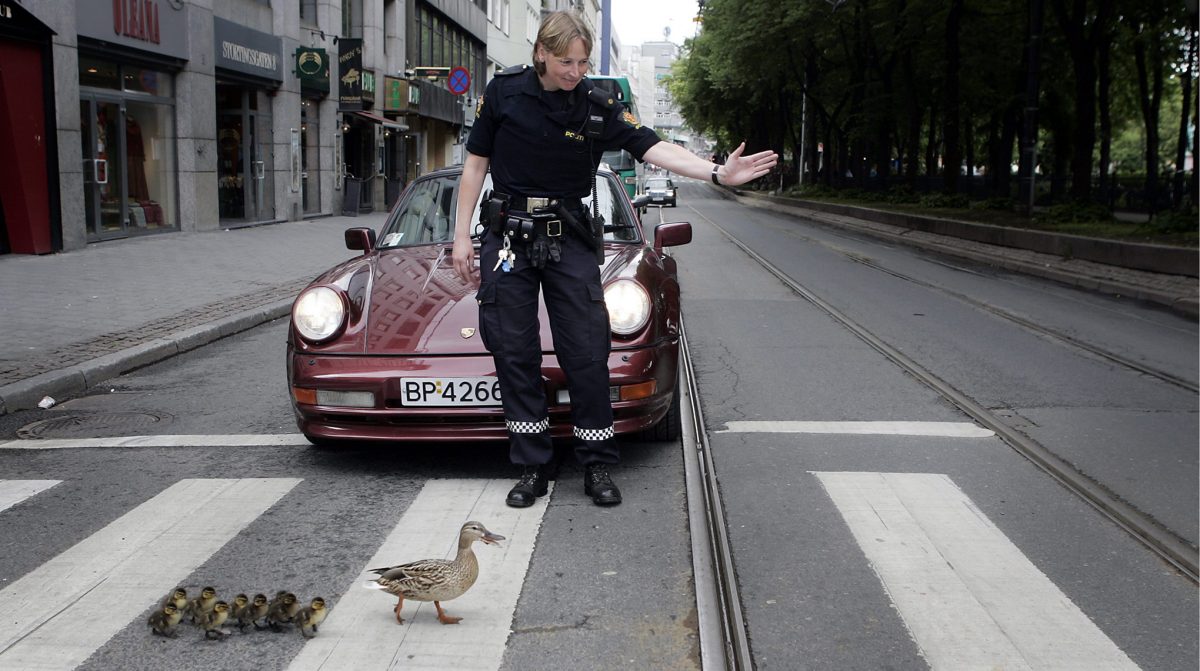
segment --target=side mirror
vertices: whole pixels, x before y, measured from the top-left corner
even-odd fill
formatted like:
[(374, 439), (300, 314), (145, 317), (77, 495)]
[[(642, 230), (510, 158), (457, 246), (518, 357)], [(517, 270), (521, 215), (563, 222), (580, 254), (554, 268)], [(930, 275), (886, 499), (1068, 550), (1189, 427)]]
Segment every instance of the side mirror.
[(365, 256), (375, 249), (376, 235), (373, 229), (364, 227), (348, 228), (344, 234), (344, 238), (346, 247), (351, 250), (361, 250)]
[(647, 207), (651, 200), (649, 194), (640, 194), (633, 198), (631, 202), (633, 207), (641, 211)]
[(654, 250), (661, 253), (662, 248), (682, 245), (690, 243), (692, 239), (692, 230), (689, 222), (674, 222), (658, 224), (654, 230)]

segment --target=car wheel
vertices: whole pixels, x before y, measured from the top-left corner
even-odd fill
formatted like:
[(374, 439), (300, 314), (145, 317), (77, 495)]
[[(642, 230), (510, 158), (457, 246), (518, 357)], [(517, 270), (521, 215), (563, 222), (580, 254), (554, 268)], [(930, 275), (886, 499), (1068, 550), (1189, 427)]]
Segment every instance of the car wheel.
[(638, 440), (645, 442), (667, 442), (679, 440), (682, 433), (681, 429), (680, 394), (677, 388), (673, 394), (672, 401), (666, 415), (654, 425), (638, 433)]

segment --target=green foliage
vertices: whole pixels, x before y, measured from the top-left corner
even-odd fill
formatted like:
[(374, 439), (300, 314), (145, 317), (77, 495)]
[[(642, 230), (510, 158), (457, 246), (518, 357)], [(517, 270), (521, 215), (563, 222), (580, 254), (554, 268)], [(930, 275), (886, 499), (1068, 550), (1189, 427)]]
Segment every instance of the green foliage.
[(1170, 233), (1187, 233), (1196, 234), (1200, 225), (1200, 218), (1195, 207), (1186, 210), (1163, 212), (1155, 216), (1151, 222), (1154, 228), (1161, 232)]
[(1013, 201), (1009, 198), (999, 197), (994, 197), (986, 199), (970, 202), (971, 209), (980, 210), (1008, 211), (1013, 209), (1014, 205)]
[(882, 200), (889, 203), (900, 204), (913, 204), (921, 202), (921, 195), (908, 186), (903, 185), (889, 188), (883, 195)]
[(1051, 206), (1045, 214), (1038, 215), (1038, 219), (1050, 221), (1060, 224), (1102, 223), (1114, 221), (1112, 211), (1106, 206), (1101, 204), (1088, 202), (1076, 202), (1072, 201)]
[(955, 194), (934, 193), (921, 196), (919, 202), (920, 206), (926, 208), (964, 209), (970, 207), (970, 201), (965, 195)]

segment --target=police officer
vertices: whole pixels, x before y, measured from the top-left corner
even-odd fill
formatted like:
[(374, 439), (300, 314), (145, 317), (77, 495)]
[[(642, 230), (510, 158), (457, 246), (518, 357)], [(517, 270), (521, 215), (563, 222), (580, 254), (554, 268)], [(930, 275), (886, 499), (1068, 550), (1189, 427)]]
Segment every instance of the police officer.
[(545, 467), (553, 455), (541, 365), (538, 308), (539, 286), (548, 309), (556, 356), (568, 380), (577, 459), (585, 466), (585, 492), (598, 505), (619, 505), (622, 497), (607, 468), (620, 460), (614, 433), (607, 364), (611, 338), (597, 260), (598, 241), (590, 234), (591, 217), (585, 207), (603, 151), (623, 148), (638, 158), (684, 175), (735, 186), (766, 174), (778, 159), (771, 150), (743, 157), (744, 143), (720, 166), (660, 139), (609, 96), (593, 89), (586, 77), (592, 45), (590, 30), (574, 13), (549, 13), (540, 26), (533, 52), (534, 66), (514, 66), (498, 73), (487, 86), (470, 135), (458, 196), (453, 261), (457, 273), (470, 284), (474, 278), (474, 249), (471, 241), (472, 215), (490, 166), (493, 188), (484, 211), (492, 213), (481, 246), (479, 300), (481, 338), (495, 359), (510, 443), (510, 459), (525, 468), (507, 498), (507, 505), (525, 508), (547, 492), (548, 474)]

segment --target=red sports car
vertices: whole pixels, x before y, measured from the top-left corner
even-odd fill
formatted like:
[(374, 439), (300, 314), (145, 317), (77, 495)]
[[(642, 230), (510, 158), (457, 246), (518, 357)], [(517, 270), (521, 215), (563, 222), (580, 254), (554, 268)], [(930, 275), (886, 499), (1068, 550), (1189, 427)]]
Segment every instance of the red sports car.
[[(363, 254), (325, 272), (300, 293), (293, 305), (287, 350), (288, 380), (299, 429), (314, 444), (333, 444), (350, 440), (409, 441), (505, 440), (507, 436), (493, 359), (478, 335), (477, 285), (462, 282), (450, 262), (460, 166), (434, 171), (413, 181), (393, 210), (378, 237), (371, 228), (351, 228), (345, 232), (346, 246)], [(597, 178), (598, 203), (605, 220), (605, 263), (601, 271), (612, 336), (609, 365), (616, 432), (648, 440), (674, 440), (680, 434), (677, 376), (680, 297), (675, 260), (663, 253), (664, 248), (691, 242), (690, 223), (666, 223), (656, 226), (652, 246), (646, 243), (634, 207), (615, 175), (602, 167)], [(544, 304), (541, 308), (543, 364), (552, 436), (571, 436), (567, 383), (554, 355)]]

